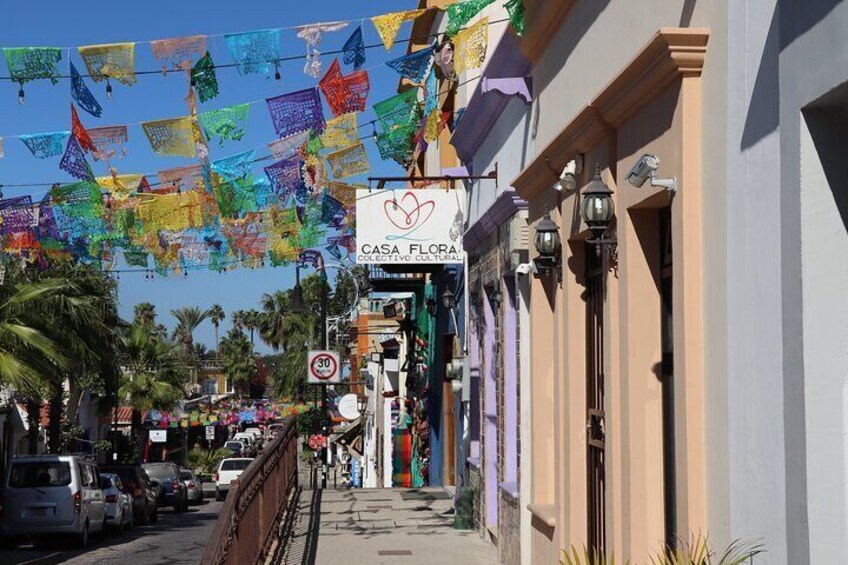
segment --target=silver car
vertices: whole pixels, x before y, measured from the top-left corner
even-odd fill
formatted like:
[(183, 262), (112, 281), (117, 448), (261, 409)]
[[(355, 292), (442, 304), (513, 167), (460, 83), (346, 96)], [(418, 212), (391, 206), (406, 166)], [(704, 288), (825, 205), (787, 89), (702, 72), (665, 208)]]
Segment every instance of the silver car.
[(88, 546), (90, 534), (103, 532), (106, 521), (106, 500), (100, 485), (97, 467), (93, 462), (76, 456), (53, 455), (19, 457), (11, 460), (3, 483), (2, 518), (0, 522), (0, 532), (5, 543), (9, 544), (20, 538), (31, 536), (74, 535), (80, 547)]
[(187, 490), (189, 504), (202, 504), (203, 500), (203, 483), (201, 479), (195, 475), (193, 471), (186, 469), (180, 469), (180, 478)]
[(119, 476), (112, 473), (100, 473), (100, 479), (101, 487), (105, 495), (106, 507), (106, 520), (107, 526), (113, 529), (117, 534), (121, 534), (127, 529), (131, 529), (134, 525), (132, 500), (131, 496), (127, 494)]

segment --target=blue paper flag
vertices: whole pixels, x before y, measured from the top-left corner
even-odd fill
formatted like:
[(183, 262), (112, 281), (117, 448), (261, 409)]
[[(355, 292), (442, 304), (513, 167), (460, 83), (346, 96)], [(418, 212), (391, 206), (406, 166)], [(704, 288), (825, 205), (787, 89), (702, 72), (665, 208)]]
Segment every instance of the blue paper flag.
[(100, 117), (102, 113), (102, 107), (90, 91), (72, 62), (70, 63), (71, 79), (71, 93), (73, 98), (80, 107), (87, 112), (95, 117)]
[(359, 70), (366, 61), (365, 51), (365, 47), (363, 39), (362, 27), (360, 25), (351, 35), (343, 47), (344, 56), (343, 57), (344, 63), (348, 65), (353, 65), (355, 70)]
[(394, 70), (404, 77), (416, 83), (423, 82), (426, 72), (429, 70), (432, 58), (435, 51), (435, 45), (430, 47), (386, 62), (386, 65)]

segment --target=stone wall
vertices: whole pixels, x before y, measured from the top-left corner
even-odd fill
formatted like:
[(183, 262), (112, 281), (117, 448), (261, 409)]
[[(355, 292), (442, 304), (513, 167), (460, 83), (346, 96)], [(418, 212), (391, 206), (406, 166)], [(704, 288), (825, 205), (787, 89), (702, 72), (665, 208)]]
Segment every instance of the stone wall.
[(500, 562), (505, 565), (520, 565), (521, 550), (520, 529), (520, 514), (519, 499), (513, 496), (502, 489), (499, 489), (498, 551)]

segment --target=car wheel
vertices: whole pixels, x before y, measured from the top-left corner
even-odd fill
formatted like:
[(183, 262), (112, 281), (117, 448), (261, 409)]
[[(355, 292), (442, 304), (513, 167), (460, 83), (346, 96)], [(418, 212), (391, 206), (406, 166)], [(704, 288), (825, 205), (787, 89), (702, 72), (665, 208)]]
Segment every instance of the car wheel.
[(87, 520), (81, 533), (77, 535), (77, 545), (80, 549), (84, 549), (88, 547), (89, 543), (89, 525)]
[(156, 524), (158, 521), (158, 509), (154, 506), (152, 510), (152, 512), (149, 516), (149, 522), (152, 524)]
[(117, 536), (121, 536), (124, 534), (125, 528), (124, 522), (124, 518), (122, 515), (120, 520), (119, 520), (117, 525), (115, 529), (115, 532)]

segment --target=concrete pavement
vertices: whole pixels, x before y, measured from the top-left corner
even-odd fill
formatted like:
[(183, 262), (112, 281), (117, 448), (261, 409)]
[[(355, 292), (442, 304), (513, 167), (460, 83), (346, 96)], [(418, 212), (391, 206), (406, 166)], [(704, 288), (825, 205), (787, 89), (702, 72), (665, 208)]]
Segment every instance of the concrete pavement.
[(155, 565), (195, 565), (199, 563), (223, 504), (212, 500), (198, 506), (192, 506), (188, 512), (176, 514), (170, 509), (162, 509), (157, 523), (135, 528), (121, 536), (108, 536), (101, 542), (95, 542), (85, 551), (77, 550), (68, 542), (52, 541), (36, 547), (24, 547), (11, 551), (0, 551), (0, 562), (4, 565), (49, 565), (61, 563), (76, 565), (108, 564)]
[(452, 507), (452, 497), (442, 488), (404, 489), (305, 490), (300, 495), (288, 543), (283, 551), (271, 562), (288, 565), (301, 564), (334, 565), (340, 563), (347, 565), (408, 564), (439, 564), (486, 565), (498, 563), (496, 548), (472, 531), (458, 531), (453, 528), (453, 516), (447, 513)]

